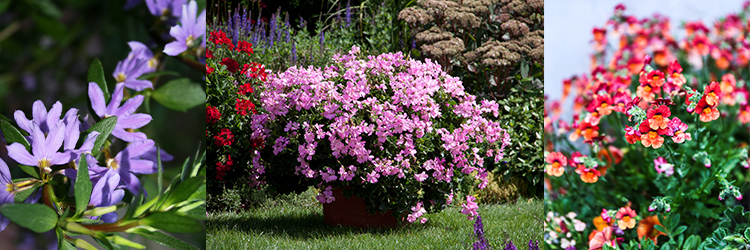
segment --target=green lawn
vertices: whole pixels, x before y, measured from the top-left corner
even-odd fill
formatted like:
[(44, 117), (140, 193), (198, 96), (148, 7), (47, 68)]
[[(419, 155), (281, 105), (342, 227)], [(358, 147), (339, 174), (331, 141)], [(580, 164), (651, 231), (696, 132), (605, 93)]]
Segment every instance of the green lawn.
[[(206, 245), (208, 249), (464, 249), (471, 248), (474, 221), (467, 220), (467, 216), (460, 213), (460, 207), (451, 207), (437, 214), (427, 214), (428, 222), (424, 225), (417, 223), (393, 229), (372, 229), (368, 230), (325, 225), (323, 217), (323, 208), (314, 198), (315, 192), (311, 189), (300, 195), (293, 195), (269, 201), (262, 207), (240, 212), (225, 212), (209, 214), (206, 231), (207, 235)], [(486, 236), (494, 249), (498, 249), (506, 237), (514, 242), (520, 250), (526, 250), (529, 239), (541, 241), (543, 221), (543, 202), (539, 200), (524, 201), (509, 205), (490, 205), (480, 206), (479, 212), (483, 220)]]

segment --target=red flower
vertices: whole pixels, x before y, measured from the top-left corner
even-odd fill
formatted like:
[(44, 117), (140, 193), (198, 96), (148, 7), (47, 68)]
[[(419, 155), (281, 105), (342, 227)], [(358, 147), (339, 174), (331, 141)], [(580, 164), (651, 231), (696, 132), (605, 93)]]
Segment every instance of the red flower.
[(210, 36), (209, 41), (214, 43), (218, 45), (223, 45), (221, 44), (227, 45), (227, 46), (230, 50), (234, 48), (234, 46), (231, 41), (226, 35), (223, 31), (219, 30), (218, 31), (214, 31), (210, 32)]
[(682, 122), (679, 118), (675, 117), (675, 118), (671, 119), (669, 123), (669, 125), (671, 132), (672, 138), (675, 143), (682, 143), (686, 140), (692, 140), (691, 135), (690, 133), (685, 133), (688, 128), (688, 125)]
[(651, 86), (655, 86), (656, 88), (661, 87), (664, 83), (664, 74), (659, 70), (654, 70), (646, 74), (646, 79)]
[(239, 65), (234, 59), (230, 58), (224, 58), (220, 64), (226, 65), (228, 71), (229, 71), (232, 73), (234, 73), (238, 70), (239, 66)]
[(254, 91), (250, 83), (248, 83), (241, 85), (239, 88), (238, 94), (240, 95), (244, 95), (249, 93), (253, 93)]
[(640, 141), (641, 137), (641, 134), (639, 130), (635, 128), (631, 127), (630, 127), (626, 125), (626, 128), (624, 129), (626, 133), (625, 135), (627, 143), (634, 144), (639, 141)]
[(641, 83), (642, 84), (637, 87), (636, 95), (644, 100), (648, 102), (650, 102), (655, 98), (655, 94), (659, 92), (660, 91), (659, 87), (651, 84), (651, 81), (645, 80), (644, 81), (645, 75), (646, 74), (642, 74), (641, 77)]
[(706, 86), (705, 85), (704, 92), (704, 97), (703, 97), (706, 101), (707, 104), (713, 107), (717, 106), (718, 105), (719, 97), (721, 94), (721, 89), (719, 83), (718, 83), (714, 81), (710, 84)]
[(664, 142), (664, 138), (660, 135), (667, 135), (669, 131), (666, 129), (652, 129), (649, 123), (649, 119), (643, 121), (640, 125), (639, 130), (641, 134), (641, 143), (646, 147), (652, 147), (656, 149), (660, 148)]
[(206, 55), (207, 59), (215, 58), (214, 57), (212, 51), (208, 48), (206, 48)]
[(213, 124), (221, 119), (221, 115), (219, 111), (219, 110), (214, 107), (210, 106), (207, 106), (206, 109), (206, 122), (209, 124)]
[(704, 95), (704, 96), (698, 103), (694, 111), (697, 114), (699, 114), (699, 119), (703, 122), (709, 122), (717, 119), (720, 115), (720, 113), (716, 107), (718, 105), (708, 105), (708, 104), (706, 100), (706, 95)]
[(623, 91), (619, 91), (614, 95), (613, 100), (613, 106), (614, 106), (613, 110), (617, 112), (625, 113), (627, 104), (631, 101), (630, 96), (629, 94)]
[(595, 95), (594, 99), (589, 106), (588, 111), (590, 112), (594, 112), (598, 113), (599, 116), (609, 115), (615, 109), (612, 105), (613, 101), (609, 94), (605, 93), (601, 95)]
[(257, 138), (249, 140), (251, 148), (255, 149), (260, 148), (263, 146), (264, 142), (263, 138)]
[(671, 116), (671, 111), (666, 105), (662, 105), (656, 108), (652, 108), (647, 111), (647, 118), (651, 129), (666, 129), (669, 121), (669, 116)]
[(739, 121), (743, 124), (750, 122), (750, 106), (746, 105), (744, 105), (744, 106), (740, 108)]
[(240, 99), (236, 99), (236, 107), (237, 113), (244, 116), (248, 114), (247, 110), (251, 110), (253, 114), (256, 114), (257, 112), (255, 108), (255, 105), (249, 100)]
[(206, 76), (214, 72), (215, 69), (207, 65), (206, 66)]
[(252, 44), (248, 42), (244, 41), (238, 41), (236, 49), (236, 51), (243, 52), (247, 53), (249, 55), (254, 52), (253, 51)]
[(214, 136), (215, 142), (216, 145), (220, 147), (227, 146), (231, 146), (234, 140), (234, 137), (229, 129), (223, 128), (219, 134), (220, 135)]
[(219, 162), (216, 163), (216, 169), (217, 173), (216, 174), (216, 178), (220, 180), (223, 180), (223, 178), (230, 169), (231, 171), (231, 167), (233, 164), (233, 162), (230, 155), (227, 155), (227, 160), (225, 163)]
[(677, 60), (676, 60), (669, 64), (668, 73), (672, 79), (673, 83), (679, 87), (681, 87), (685, 82), (686, 84), (686, 79), (682, 73), (683, 69)]

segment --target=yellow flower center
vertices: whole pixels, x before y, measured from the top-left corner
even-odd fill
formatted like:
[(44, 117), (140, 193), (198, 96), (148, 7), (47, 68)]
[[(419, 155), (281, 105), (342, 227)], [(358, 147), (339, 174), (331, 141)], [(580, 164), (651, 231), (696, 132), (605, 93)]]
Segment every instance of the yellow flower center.
[(561, 167), (559, 166), (562, 165), (558, 162), (554, 162), (553, 164), (552, 162), (552, 167), (555, 168)]
[(676, 131), (675, 134), (675, 136), (680, 136), (678, 135), (682, 134), (682, 131)]
[(607, 103), (602, 103), (600, 106), (600, 107), (605, 108), (607, 108), (609, 104)]
[(117, 162), (114, 158), (109, 158), (106, 160), (107, 168), (112, 168), (110, 169), (117, 170), (119, 168), (119, 164)]
[(192, 46), (194, 42), (193, 40), (193, 36), (192, 34), (188, 36), (186, 40), (186, 44), (189, 48), (190, 47)]
[(656, 132), (652, 131), (648, 133), (650, 139), (653, 139), (657, 137), (658, 135)]
[(655, 75), (654, 77), (653, 75), (653, 80), (658, 80), (661, 78), (657, 75)]
[(622, 220), (626, 223), (628, 223), (629, 222), (631, 218), (628, 216), (624, 216)]
[(17, 188), (14, 184), (10, 183), (5, 185), (7, 186), (7, 187), (6, 191), (12, 194), (16, 193), (18, 189)]
[(652, 88), (649, 86), (645, 86), (644, 89), (645, 92), (651, 92)]
[(49, 167), (51, 163), (50, 162), (48, 159), (44, 158), (38, 161), (38, 165), (39, 167), (44, 169), (45, 168)]
[(123, 73), (118, 73), (116, 77), (116, 79), (117, 83), (124, 82), (126, 79), (126, 75)]
[(154, 57), (155, 58), (151, 58), (148, 62), (148, 67), (154, 69), (157, 67), (158, 62), (156, 58)]
[(707, 107), (708, 108), (704, 108), (703, 113), (706, 114), (710, 114), (711, 113), (711, 109)]
[(654, 115), (652, 118), (656, 121), (660, 121), (662, 120), (662, 116), (660, 115)]

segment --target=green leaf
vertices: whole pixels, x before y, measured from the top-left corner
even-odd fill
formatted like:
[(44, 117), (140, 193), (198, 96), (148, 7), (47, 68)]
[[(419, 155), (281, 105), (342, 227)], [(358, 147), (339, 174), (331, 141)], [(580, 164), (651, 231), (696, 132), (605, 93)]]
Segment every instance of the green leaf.
[(677, 229), (676, 228), (672, 234), (672, 236), (674, 236), (682, 234), (687, 228), (687, 226), (683, 225), (681, 227), (680, 225)]
[(55, 227), (58, 220), (57, 214), (55, 211), (43, 204), (13, 203), (0, 206), (0, 213), (13, 222), (32, 231), (39, 233), (47, 232)]
[(744, 234), (745, 239), (750, 240), (750, 227), (749, 227), (745, 229)]
[(103, 93), (105, 99), (105, 103), (109, 103), (110, 98), (110, 94), (108, 90), (106, 81), (104, 75), (102, 64), (97, 57), (91, 64), (89, 70), (87, 78), (88, 82), (95, 82), (99, 86)]
[(164, 106), (171, 109), (184, 112), (188, 109), (206, 103), (206, 94), (203, 90), (200, 85), (190, 82), (188, 78), (180, 78), (169, 82), (160, 88), (152, 92), (152, 98)]
[(654, 227), (655, 229), (668, 235), (669, 235), (669, 234), (665, 228), (661, 225), (654, 225)]
[(59, 19), (60, 18), (62, 14), (60, 10), (50, 1), (48, 0), (42, 0), (38, 1), (33, 1), (41, 11), (41, 12), (50, 17), (55, 19)]
[(139, 80), (147, 80), (154, 77), (158, 76), (169, 75), (174, 76), (178, 76), (180, 75), (176, 72), (172, 71), (157, 71), (155, 72), (144, 74), (137, 78)]
[(92, 184), (89, 178), (88, 168), (86, 158), (86, 154), (82, 154), (79, 161), (77, 175), (74, 188), (75, 192), (76, 215), (83, 213), (86, 209), (89, 203), (92, 191)]
[(194, 233), (203, 231), (203, 227), (200, 222), (189, 217), (180, 215), (174, 213), (166, 212), (156, 212), (140, 221), (144, 224), (162, 230), (169, 232), (180, 233)]
[(18, 164), (18, 167), (22, 169), (25, 172), (36, 179), (39, 179), (39, 168), (34, 166), (30, 166), (21, 164)]
[(195, 193), (201, 186), (205, 186), (205, 182), (203, 177), (192, 177), (194, 178), (189, 178), (182, 182), (177, 185), (174, 189), (170, 189), (169, 193), (165, 201), (161, 204), (160, 208), (167, 208), (175, 204), (185, 201)]
[(7, 144), (10, 145), (16, 142), (20, 143), (25, 147), (27, 151), (30, 150), (30, 145), (22, 133), (14, 126), (7, 121), (3, 120), (0, 120), (0, 129), (2, 129), (3, 134), (5, 137)]
[(88, 134), (94, 131), (101, 133), (97, 137), (95, 141), (94, 147), (91, 152), (92, 155), (96, 156), (99, 152), (109, 136), (117, 123), (117, 116), (110, 116), (93, 125), (93, 126), (86, 131)]
[(41, 187), (41, 185), (37, 183), (33, 187), (19, 192), (15, 194), (14, 201), (17, 203), (22, 203), (31, 195), (37, 190), (40, 185)]
[(119, 235), (113, 235), (106, 238), (115, 244), (139, 249), (143, 249), (146, 247), (142, 245), (131, 241), (124, 238)]
[(179, 250), (197, 250), (198, 248), (188, 244), (183, 241), (163, 233), (156, 231), (151, 231), (141, 228), (135, 228), (127, 231), (127, 232), (137, 234), (142, 236), (153, 241), (163, 245), (169, 247)]

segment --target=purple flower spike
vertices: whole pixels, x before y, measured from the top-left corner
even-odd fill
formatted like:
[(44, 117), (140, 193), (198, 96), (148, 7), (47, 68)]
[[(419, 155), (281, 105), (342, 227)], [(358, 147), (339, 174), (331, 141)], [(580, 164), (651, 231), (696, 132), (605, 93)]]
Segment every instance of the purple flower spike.
[(24, 130), (30, 134), (33, 132), (32, 123), (36, 124), (40, 128), (42, 132), (46, 134), (50, 132), (52, 128), (50, 128), (59, 122), (62, 111), (62, 105), (59, 101), (53, 104), (52, 108), (48, 112), (45, 106), (41, 100), (38, 100), (33, 103), (32, 120), (26, 119), (26, 116), (24, 112), (20, 110), (18, 110), (14, 113), (14, 117), (19, 127)]
[[(96, 207), (104, 207), (114, 205), (120, 202), (124, 196), (124, 191), (121, 189), (116, 189), (120, 182), (120, 177), (115, 170), (109, 169), (102, 177), (97, 180), (93, 187), (89, 205)], [(117, 214), (113, 212), (103, 215), (101, 219), (107, 223), (111, 223), (115, 222), (117, 218)]]
[(115, 91), (108, 106), (104, 106), (105, 101), (103, 92), (95, 82), (89, 82), (89, 97), (91, 101), (91, 105), (97, 116), (103, 118), (116, 115), (118, 119), (117, 124), (112, 132), (114, 136), (128, 142), (133, 142), (147, 139), (146, 134), (139, 132), (128, 132), (124, 129), (137, 129), (142, 127), (149, 123), (152, 119), (150, 115), (137, 113), (133, 114), (143, 101), (143, 96), (139, 95), (129, 99), (120, 107), (121, 100), (122, 102), (124, 85), (123, 83), (116, 85)]
[[(193, 46), (196, 39), (205, 36), (205, 29), (206, 25), (205, 10), (196, 18), (197, 10), (197, 5), (195, 1), (190, 1), (188, 5), (183, 5), (180, 25), (173, 26), (170, 31), (170, 35), (176, 39), (175, 41), (171, 42), (165, 46), (164, 53), (173, 56), (177, 55), (185, 51), (190, 47)], [(205, 39), (200, 39), (203, 40), (201, 45), (205, 48)]]
[(63, 144), (65, 127), (62, 121), (59, 121), (53, 128), (48, 135), (47, 137), (36, 124), (32, 123), (32, 127), (33, 133), (31, 133), (32, 144), (31, 148), (33, 155), (29, 153), (21, 143), (14, 143), (7, 147), (9, 156), (17, 162), (21, 164), (32, 166), (37, 166), (48, 172), (51, 172), (51, 166), (65, 164), (69, 162), (70, 158), (70, 153), (63, 153), (57, 152)]
[(154, 147), (154, 142), (151, 140), (143, 140), (145, 141), (134, 142), (117, 154), (114, 158), (110, 158), (106, 160), (106, 167), (92, 166), (93, 172), (101, 173), (111, 169), (116, 172), (125, 188), (134, 194), (138, 194), (142, 189), (139, 179), (134, 174), (152, 174), (157, 172), (157, 166), (153, 161), (138, 159)]
[[(0, 188), (0, 205), (7, 203), (13, 203), (14, 201), (15, 193), (8, 190), (13, 190), (9, 187), (12, 187), (11, 176), (7, 164), (0, 158), (0, 185), (2, 185)], [(4, 217), (5, 216), (0, 215), (0, 231), (5, 229), (9, 223), (9, 219)]]

